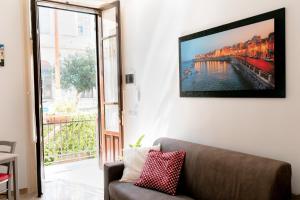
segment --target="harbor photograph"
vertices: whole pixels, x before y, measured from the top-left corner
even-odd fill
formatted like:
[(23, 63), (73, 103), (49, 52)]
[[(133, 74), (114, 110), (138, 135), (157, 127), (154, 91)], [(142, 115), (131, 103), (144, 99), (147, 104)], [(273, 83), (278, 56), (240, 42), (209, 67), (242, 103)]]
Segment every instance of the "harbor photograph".
[(185, 41), (180, 43), (180, 72), (181, 90), (186, 92), (199, 91), (228, 91), (251, 90), (270, 90), (275, 88), (274, 59), (274, 18), (256, 23), (201, 37)]

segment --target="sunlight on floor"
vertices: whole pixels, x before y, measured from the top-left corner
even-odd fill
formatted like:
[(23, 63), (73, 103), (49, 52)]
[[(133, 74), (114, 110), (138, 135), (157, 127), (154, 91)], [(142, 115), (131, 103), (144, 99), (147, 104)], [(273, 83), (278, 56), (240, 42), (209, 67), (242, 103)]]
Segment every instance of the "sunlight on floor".
[[(62, 164), (50, 166), (45, 167), (45, 177), (46, 179), (44, 183), (44, 194), (41, 200), (81, 200), (85, 199), (92, 200), (103, 200), (104, 196), (103, 191), (103, 170), (99, 169), (97, 159), (90, 159), (86, 160), (70, 163)], [(22, 198), (28, 200), (33, 200), (38, 199), (33, 197), (26, 197)]]

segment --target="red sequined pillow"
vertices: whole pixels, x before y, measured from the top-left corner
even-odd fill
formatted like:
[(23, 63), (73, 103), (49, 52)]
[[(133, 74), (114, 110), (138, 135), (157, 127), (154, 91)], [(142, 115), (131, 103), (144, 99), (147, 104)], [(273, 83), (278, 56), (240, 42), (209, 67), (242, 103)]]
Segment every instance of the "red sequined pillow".
[(182, 166), (184, 161), (185, 153), (184, 151), (179, 151), (162, 153), (161, 151), (150, 150), (143, 169), (139, 180), (134, 184), (137, 186), (143, 187), (145, 188), (157, 190), (168, 194), (175, 195), (179, 179)]

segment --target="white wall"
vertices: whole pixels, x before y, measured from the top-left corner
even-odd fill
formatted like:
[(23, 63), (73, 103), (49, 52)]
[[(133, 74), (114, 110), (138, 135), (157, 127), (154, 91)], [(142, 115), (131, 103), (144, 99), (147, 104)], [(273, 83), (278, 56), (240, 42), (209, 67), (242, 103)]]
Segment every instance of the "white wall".
[(24, 14), (25, 8), (25, 0), (0, 0), (0, 43), (5, 44), (5, 67), (0, 69), (0, 140), (17, 141), (16, 152), (19, 156), (19, 184), (20, 188), (28, 188), (34, 178), (34, 170), (32, 170), (34, 155), (32, 152), (33, 143), (28, 142), (33, 140), (29, 131), (30, 127), (28, 100), (28, 96), (26, 91), (27, 85), (27, 57), (25, 57), (26, 49), (26, 42), (27, 30), (25, 26)]
[[(134, 87), (129, 85), (125, 86), (125, 144), (133, 142), (137, 136), (143, 133), (147, 134), (147, 142), (151, 143), (156, 138), (166, 136), (229, 149), (291, 162), (293, 169), (293, 190), (296, 194), (300, 192), (300, 91), (299, 76), (300, 72), (299, 61), (300, 45), (299, 0), (262, 0), (258, 1), (244, 0), (148, 0), (121, 0), (123, 60), (124, 73), (135, 72), (137, 81), (135, 86), (140, 92), (140, 100), (136, 104), (132, 102), (136, 95)], [(184, 35), (210, 28), (276, 9), (286, 6), (287, 78), (287, 98), (283, 99), (211, 98), (179, 98), (178, 60), (178, 37)]]

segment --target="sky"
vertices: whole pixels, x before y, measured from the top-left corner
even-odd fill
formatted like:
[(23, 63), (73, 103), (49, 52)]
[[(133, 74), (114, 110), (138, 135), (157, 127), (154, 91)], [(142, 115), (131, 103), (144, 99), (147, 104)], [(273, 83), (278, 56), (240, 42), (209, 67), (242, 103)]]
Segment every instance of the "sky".
[(274, 19), (268, 20), (249, 25), (221, 32), (203, 37), (187, 41), (181, 43), (181, 57), (182, 61), (188, 61), (194, 59), (195, 54), (204, 54), (214, 50), (219, 49), (225, 46), (230, 46), (237, 43), (246, 41), (250, 39), (255, 35), (259, 35), (263, 38), (268, 37), (269, 33), (274, 32)]

